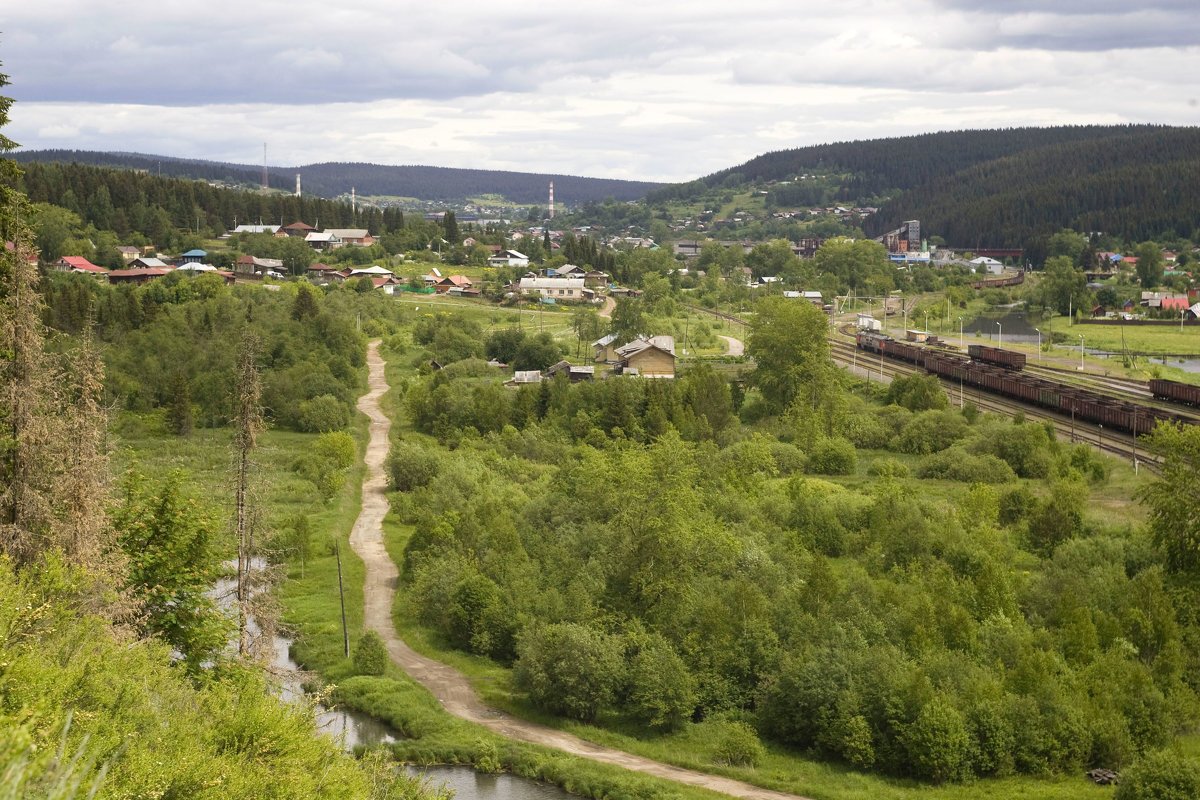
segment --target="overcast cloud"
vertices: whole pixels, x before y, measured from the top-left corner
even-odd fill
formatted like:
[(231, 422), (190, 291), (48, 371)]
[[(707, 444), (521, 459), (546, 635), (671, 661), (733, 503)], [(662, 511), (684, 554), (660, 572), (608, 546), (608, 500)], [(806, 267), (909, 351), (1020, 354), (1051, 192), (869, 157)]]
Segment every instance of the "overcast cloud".
[(1148, 0), (1139, 8), (1112, 0), (953, 0), (798, 2), (498, 2), (397, 3), (380, 0), (345, 0), (341, 4), (247, 0), (134, 0), (108, 5), (80, 0), (9, 0), (0, 14), (0, 58), (16, 103), (7, 135), (25, 147), (118, 150), (256, 164), (266, 141), (272, 166), (348, 161), (503, 169), (654, 180), (688, 180), (741, 162), (766, 151), (826, 142), (966, 128), (1095, 123), (1200, 124), (1200, 23), (1193, 0)]

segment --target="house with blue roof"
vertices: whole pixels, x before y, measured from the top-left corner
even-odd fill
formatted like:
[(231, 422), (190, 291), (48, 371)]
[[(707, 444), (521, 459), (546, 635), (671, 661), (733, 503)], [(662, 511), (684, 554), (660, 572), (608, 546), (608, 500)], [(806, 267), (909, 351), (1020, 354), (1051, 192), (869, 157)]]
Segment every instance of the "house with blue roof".
[(207, 257), (207, 252), (201, 249), (193, 249), (182, 254), (181, 258), (183, 264), (198, 263), (204, 263)]

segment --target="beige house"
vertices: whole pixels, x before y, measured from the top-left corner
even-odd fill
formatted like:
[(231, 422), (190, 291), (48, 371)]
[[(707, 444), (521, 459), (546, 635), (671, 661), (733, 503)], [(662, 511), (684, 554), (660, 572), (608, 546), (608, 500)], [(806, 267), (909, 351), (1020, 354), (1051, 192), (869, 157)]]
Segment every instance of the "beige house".
[(592, 343), (594, 354), (594, 361), (599, 362), (603, 362), (616, 363), (620, 361), (615, 344), (618, 335), (614, 333), (606, 336)]
[(368, 246), (374, 243), (374, 240), (367, 229), (325, 229), (324, 233), (329, 234), (339, 240), (342, 244), (346, 244), (358, 246)]
[(624, 374), (633, 374), (649, 378), (671, 378), (675, 376), (674, 366), (675, 360), (673, 336), (656, 336), (649, 339), (639, 338), (617, 349), (616, 353), (620, 359), (620, 371)]

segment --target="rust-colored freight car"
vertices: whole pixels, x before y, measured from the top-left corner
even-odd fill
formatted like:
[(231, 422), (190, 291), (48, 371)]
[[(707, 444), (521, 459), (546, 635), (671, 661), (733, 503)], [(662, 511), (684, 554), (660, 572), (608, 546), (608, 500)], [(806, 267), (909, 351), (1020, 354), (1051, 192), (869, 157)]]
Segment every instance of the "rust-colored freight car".
[(1011, 369), (1022, 370), (1026, 363), (1025, 353), (972, 343), (968, 348), (968, 354), (972, 359), (994, 364)]
[(1158, 398), (1195, 406), (1200, 406), (1200, 386), (1162, 379), (1151, 379), (1148, 384), (1153, 395)]

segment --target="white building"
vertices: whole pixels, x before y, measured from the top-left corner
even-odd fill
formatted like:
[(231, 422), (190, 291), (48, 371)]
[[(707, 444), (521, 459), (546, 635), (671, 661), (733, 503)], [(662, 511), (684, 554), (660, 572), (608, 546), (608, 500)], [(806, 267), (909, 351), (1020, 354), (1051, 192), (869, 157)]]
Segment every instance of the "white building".
[(522, 295), (538, 292), (544, 298), (551, 298), (555, 300), (580, 301), (584, 299), (584, 278), (552, 278), (527, 275), (520, 280), (519, 287)]
[(529, 257), (514, 250), (503, 250), (487, 259), (489, 267), (512, 267), (527, 268), (529, 265)]

